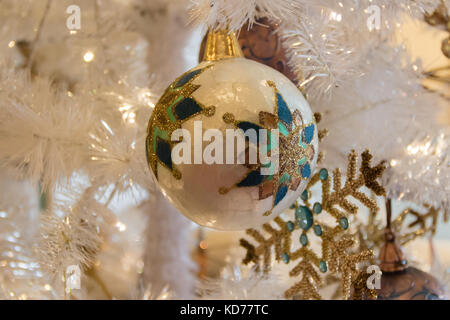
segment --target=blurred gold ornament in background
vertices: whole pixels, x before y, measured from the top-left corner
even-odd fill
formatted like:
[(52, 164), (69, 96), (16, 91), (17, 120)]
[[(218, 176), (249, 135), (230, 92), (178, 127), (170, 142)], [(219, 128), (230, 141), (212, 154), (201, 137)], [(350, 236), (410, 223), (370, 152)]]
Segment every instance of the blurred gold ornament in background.
[[(432, 14), (425, 14), (424, 20), (431, 26), (447, 31), (449, 34), (446, 38), (442, 40), (441, 45), (441, 50), (444, 56), (450, 59), (450, 23), (449, 12), (450, 8), (447, 8), (445, 0), (441, 2), (441, 3)], [(434, 68), (425, 72), (425, 76), (429, 79), (436, 81), (441, 82), (448, 85), (450, 84), (450, 64), (448, 63), (442, 67)]]
[[(386, 203), (387, 224), (384, 233), (384, 242), (379, 253), (379, 266), (382, 272), (380, 288), (376, 289), (379, 300), (426, 300), (445, 299), (443, 286), (431, 275), (416, 268), (409, 266), (400, 244), (397, 242), (396, 235), (392, 227), (391, 219), (392, 213), (392, 200), (388, 199)], [(419, 217), (426, 217), (430, 216), (435, 217), (435, 213), (431, 210), (428, 214), (423, 215), (412, 213), (419, 218), (409, 226), (413, 226), (418, 223), (423, 223), (423, 231), (426, 230), (425, 224)]]

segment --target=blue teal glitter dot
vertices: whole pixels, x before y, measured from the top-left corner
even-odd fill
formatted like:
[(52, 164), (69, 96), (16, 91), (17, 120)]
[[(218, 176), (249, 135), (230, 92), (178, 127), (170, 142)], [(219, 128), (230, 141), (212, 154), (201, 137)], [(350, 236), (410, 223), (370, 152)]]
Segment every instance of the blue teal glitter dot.
[(312, 124), (305, 128), (304, 133), (304, 141), (306, 144), (310, 144), (313, 138), (314, 134), (314, 124)]
[(176, 88), (178, 88), (184, 85), (190, 80), (200, 73), (202, 70), (203, 69), (198, 69), (193, 71), (192, 71), (185, 74), (181, 77), (180, 78), (174, 86)]
[(326, 262), (322, 260), (321, 262), (320, 260), (319, 267), (320, 271), (324, 273), (327, 272), (327, 264)]
[(348, 229), (349, 225), (348, 219), (344, 217), (341, 217), (339, 223), (340, 221), (340, 225), (344, 230)]
[(290, 258), (289, 254), (285, 253), (283, 253), (282, 257), (283, 261), (287, 264), (288, 262), (289, 264)]
[(300, 243), (304, 246), (306, 246), (308, 243), (308, 238), (306, 234), (302, 234), (299, 239)]
[(313, 229), (315, 234), (318, 236), (321, 236), (322, 234), (322, 229), (320, 225), (314, 225)]
[(301, 195), (302, 196), (300, 196), (303, 201), (306, 201), (308, 198), (308, 191), (306, 190), (304, 190)]
[(288, 221), (287, 224), (287, 229), (291, 232), (295, 229), (295, 225), (292, 221)]
[(286, 195), (288, 191), (288, 186), (286, 185), (282, 185), (278, 190), (275, 197), (274, 206), (276, 206)]
[(319, 171), (319, 176), (322, 181), (327, 180), (328, 178), (328, 173), (327, 169), (323, 168)]
[(302, 177), (305, 178), (309, 178), (311, 174), (311, 168), (309, 164), (310, 163), (306, 163), (301, 170)]
[(306, 231), (312, 226), (313, 222), (313, 216), (312, 212), (308, 207), (304, 206), (299, 206), (296, 211), (295, 215), (297, 223), (302, 229)]
[(322, 206), (319, 202), (315, 202), (317, 203), (314, 203), (313, 208), (314, 213), (318, 214), (322, 212)]
[(291, 112), (288, 107), (283, 97), (280, 93), (276, 92), (278, 112), (278, 117), (288, 125), (290, 126), (290, 125), (292, 121), (292, 116)]

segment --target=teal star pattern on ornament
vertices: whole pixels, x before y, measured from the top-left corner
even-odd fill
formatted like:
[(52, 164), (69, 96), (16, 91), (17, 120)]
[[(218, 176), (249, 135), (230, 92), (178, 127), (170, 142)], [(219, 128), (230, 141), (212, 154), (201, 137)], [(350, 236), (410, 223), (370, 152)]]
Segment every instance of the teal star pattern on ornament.
[[(243, 120), (236, 120), (233, 114), (229, 113), (224, 113), (223, 120), (227, 123), (231, 123), (237, 128), (244, 130), (253, 129), (257, 132), (261, 129), (266, 129), (268, 140), (266, 153), (269, 157), (274, 150), (278, 149), (278, 153), (279, 163), (278, 170), (270, 163), (265, 164), (259, 163), (256, 165), (245, 164), (250, 170), (243, 179), (230, 188), (222, 187), (218, 192), (224, 194), (233, 188), (250, 187), (259, 186), (259, 200), (273, 197), (272, 208), (263, 214), (270, 215), (273, 208), (281, 202), (290, 190), (296, 191), (302, 179), (308, 179), (311, 175), (312, 168), (310, 163), (314, 157), (315, 152), (314, 148), (311, 144), (313, 139), (316, 128), (314, 120), (310, 123), (305, 123), (303, 118), (298, 109), (292, 113), (282, 95), (278, 90), (274, 82), (266, 81), (267, 85), (273, 88), (274, 94), (274, 105), (272, 113), (261, 111), (259, 114), (259, 123), (255, 123)], [(279, 129), (279, 142), (274, 141), (270, 130)], [(261, 168), (269, 169), (272, 173), (268, 175), (261, 174)], [(247, 138), (247, 143), (252, 143), (257, 145), (258, 141), (251, 141)]]

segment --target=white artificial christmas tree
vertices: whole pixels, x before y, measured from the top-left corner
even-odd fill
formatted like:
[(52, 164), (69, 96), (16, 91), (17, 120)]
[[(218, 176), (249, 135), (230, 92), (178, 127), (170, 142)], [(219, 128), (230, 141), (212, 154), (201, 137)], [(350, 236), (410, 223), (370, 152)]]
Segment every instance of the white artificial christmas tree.
[[(0, 6), (0, 299), (61, 299), (75, 296), (80, 299), (111, 298), (148, 299), (197, 297), (197, 266), (191, 256), (197, 248), (192, 233), (195, 226), (175, 210), (156, 187), (147, 164), (145, 145), (148, 119), (164, 89), (179, 75), (196, 65), (202, 34), (208, 29), (225, 29), (237, 31), (248, 22), (250, 26), (264, 16), (278, 25), (277, 34), (287, 52), (288, 64), (300, 80), (298, 84), (314, 112), (322, 112), (321, 128), (326, 128), (330, 134), (318, 147), (325, 155), (322, 165), (333, 168), (345, 166), (347, 153), (354, 148), (359, 153), (369, 147), (376, 161), (386, 161), (388, 168), (383, 181), (389, 197), (411, 201), (419, 205), (427, 204), (448, 212), (450, 189), (449, 140), (450, 131), (449, 100), (441, 93), (430, 90), (422, 84), (428, 70), (395, 37), (407, 21), (422, 21), (424, 14), (431, 14), (443, 2), (450, 11), (449, 1), (327, 0), (213, 0), (94, 0), (57, 1), (53, 0), (2, 0)], [(228, 265), (222, 277), (200, 287), (211, 293), (203, 293), (208, 298), (280, 298), (280, 294), (259, 291), (283, 287), (279, 277), (261, 278)], [(79, 265), (83, 274), (82, 281), (103, 288), (103, 297), (95, 290), (72, 291), (68, 296), (64, 277), (68, 266)], [(117, 235), (134, 224), (124, 224), (121, 218), (129, 212), (138, 212), (134, 237)], [(107, 287), (108, 277), (116, 279), (114, 272), (134, 274), (119, 280), (128, 289)], [(369, 29), (370, 6), (380, 9), (380, 25)], [(68, 29), (68, 18), (81, 20), (80, 28)], [(80, 17), (74, 17), (75, 11), (66, 12), (70, 4), (80, 8)], [(140, 239), (138, 250), (131, 249), (130, 242)], [(38, 205), (41, 197), (48, 199), (44, 207)], [(127, 203), (118, 209), (117, 203)], [(126, 252), (128, 259), (120, 259)]]

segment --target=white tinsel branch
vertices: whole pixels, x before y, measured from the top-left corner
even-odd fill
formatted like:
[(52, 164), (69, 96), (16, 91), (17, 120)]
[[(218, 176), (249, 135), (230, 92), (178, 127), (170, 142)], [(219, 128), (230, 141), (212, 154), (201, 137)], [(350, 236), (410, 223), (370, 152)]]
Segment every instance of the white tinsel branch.
[(0, 173), (0, 248), (1, 255), (0, 264), (0, 299), (47, 299), (60, 297), (50, 284), (46, 281), (41, 267), (38, 263), (32, 248), (34, 237), (38, 231), (38, 224), (39, 204), (37, 187), (26, 181), (16, 180), (13, 175), (3, 169)]
[(294, 11), (300, 7), (298, 0), (280, 0), (276, 1), (270, 0), (250, 0), (246, 1), (236, 0), (191, 0), (192, 4), (191, 13), (191, 18), (199, 23), (205, 23), (207, 27), (215, 30), (220, 29), (227, 29), (231, 31), (238, 31), (245, 23), (249, 23), (249, 26), (256, 22), (256, 18), (266, 16), (279, 22), (284, 20), (289, 16), (294, 14)]
[(95, 188), (87, 188), (82, 195), (78, 196), (72, 192), (65, 195), (69, 197), (73, 196), (75, 202), (73, 206), (67, 207), (67, 202), (54, 200), (53, 206), (50, 211), (42, 215), (40, 229), (40, 236), (36, 248), (39, 254), (41, 266), (46, 270), (46, 273), (54, 279), (63, 279), (68, 267), (73, 266), (77, 266), (81, 269), (89, 268), (95, 260), (103, 240), (101, 233), (103, 227), (112, 215), (106, 207), (95, 200), (93, 192)]
[(343, 16), (333, 11), (322, 8), (318, 10), (310, 9), (305, 10), (297, 21), (290, 23), (283, 23), (282, 27), (279, 32), (288, 55), (289, 65), (298, 76), (300, 80), (299, 87), (304, 89), (310, 99), (324, 96), (330, 97), (334, 89), (340, 86), (347, 80), (360, 76), (357, 67), (359, 60), (364, 49), (356, 48), (355, 43), (349, 41), (350, 34), (341, 21)]
[(448, 135), (448, 124), (442, 123), (441, 119), (445, 113), (447, 102), (441, 99), (439, 95), (428, 91), (421, 86), (420, 81), (421, 67), (419, 62), (410, 62), (407, 54), (399, 47), (380, 46), (367, 55), (366, 62), (361, 68), (365, 75), (355, 79), (345, 86), (335, 90), (334, 98), (330, 101), (325, 99), (314, 102), (315, 111), (323, 112), (324, 119), (321, 125), (329, 130), (329, 135), (321, 145), (321, 150), (326, 152), (324, 165), (332, 167), (345, 165), (345, 154), (352, 149), (362, 150), (369, 148), (373, 153), (376, 161), (385, 160), (390, 164), (390, 168), (384, 176), (386, 186), (390, 195), (421, 202), (426, 199), (429, 203), (440, 207), (449, 202), (449, 194), (446, 189), (450, 181), (450, 172), (448, 164), (449, 147), (445, 140)]
[(73, 172), (81, 167), (86, 160), (88, 133), (92, 124), (91, 110), (85, 106), (78, 104), (77, 100), (62, 92), (58, 92), (53, 88), (49, 79), (42, 77), (31, 80), (27, 71), (15, 71), (7, 65), (0, 66), (0, 121), (2, 125), (0, 129), (0, 157), (2, 165), (15, 169), (19, 176), (29, 178), (36, 182), (42, 178), (43, 189), (46, 189), (64, 178), (69, 177)]
[(233, 266), (227, 266), (221, 273), (220, 277), (216, 279), (206, 279), (201, 282), (198, 289), (200, 297), (204, 299), (231, 300), (246, 300), (250, 299), (267, 300), (275, 300), (282, 299), (284, 290), (286, 290), (286, 283), (282, 281), (276, 274), (276, 272), (272, 272), (267, 274), (263, 274), (242, 266), (235, 265)]

